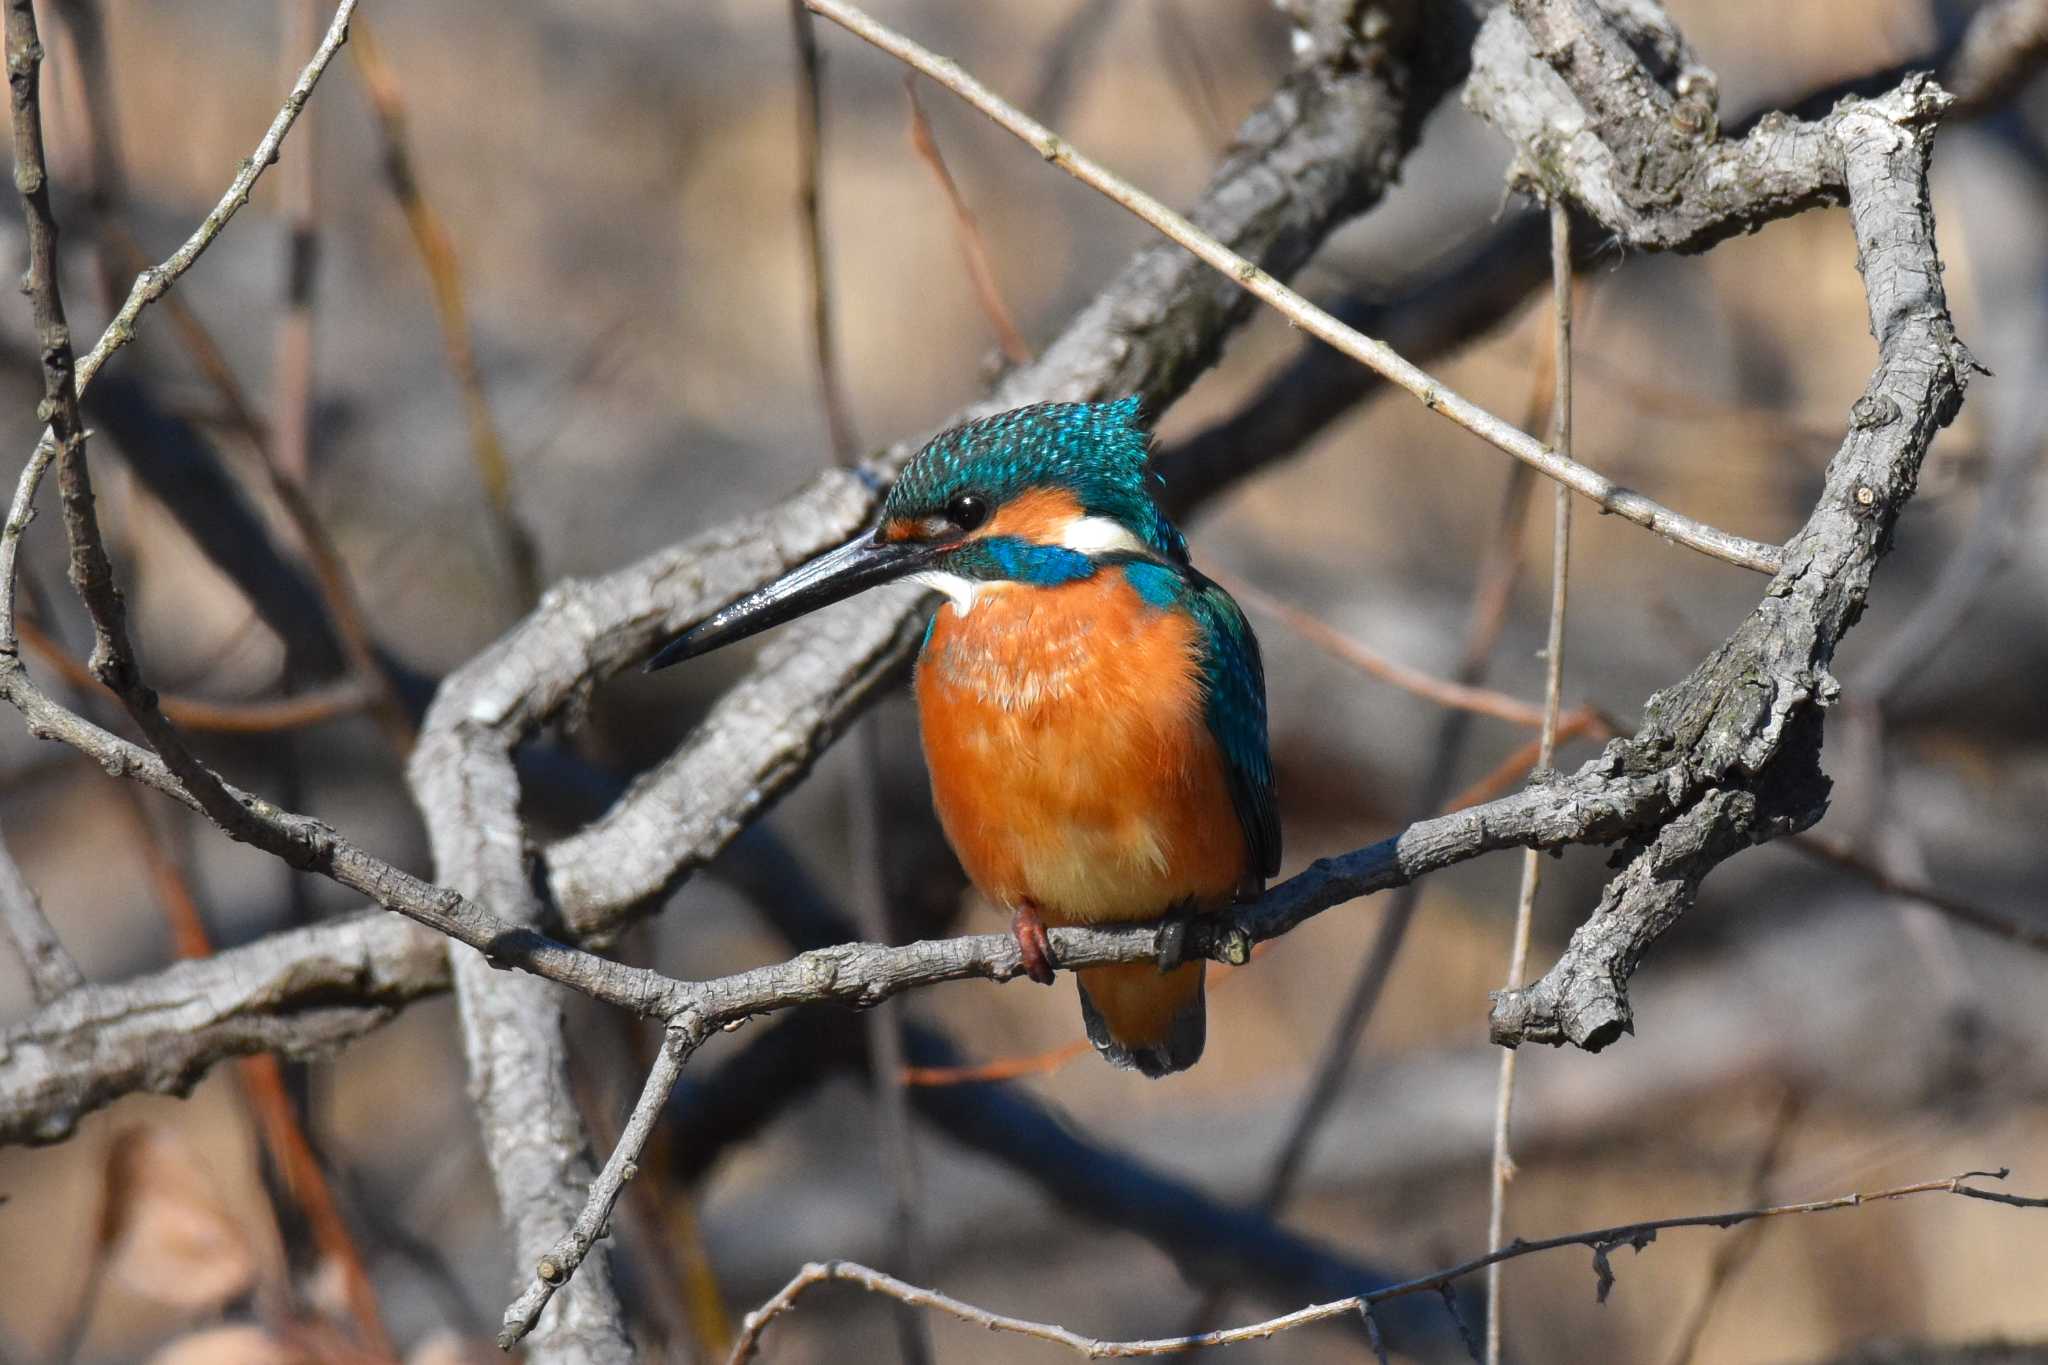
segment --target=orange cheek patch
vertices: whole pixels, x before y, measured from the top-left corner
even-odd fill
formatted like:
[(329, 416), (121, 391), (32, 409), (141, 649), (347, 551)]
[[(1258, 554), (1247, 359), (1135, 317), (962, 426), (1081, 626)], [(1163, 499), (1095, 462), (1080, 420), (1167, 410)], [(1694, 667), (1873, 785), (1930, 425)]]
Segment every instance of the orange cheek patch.
[(976, 532), (977, 537), (1010, 536), (1041, 544), (1057, 544), (1071, 522), (1082, 516), (1082, 509), (1072, 493), (1061, 489), (1044, 488), (1026, 491), (1004, 502), (986, 524)]
[(899, 542), (916, 538), (920, 532), (919, 524), (913, 519), (899, 517), (887, 521), (881, 528), (881, 537), (886, 542)]

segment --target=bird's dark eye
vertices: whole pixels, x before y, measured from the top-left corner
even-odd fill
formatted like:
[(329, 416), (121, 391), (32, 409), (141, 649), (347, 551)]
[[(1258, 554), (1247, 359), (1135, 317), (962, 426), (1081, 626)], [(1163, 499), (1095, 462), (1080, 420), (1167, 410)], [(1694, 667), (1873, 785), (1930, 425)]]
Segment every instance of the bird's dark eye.
[(971, 532), (987, 520), (990, 510), (988, 503), (983, 497), (970, 493), (963, 493), (953, 498), (947, 506), (945, 514), (947, 521), (961, 532)]

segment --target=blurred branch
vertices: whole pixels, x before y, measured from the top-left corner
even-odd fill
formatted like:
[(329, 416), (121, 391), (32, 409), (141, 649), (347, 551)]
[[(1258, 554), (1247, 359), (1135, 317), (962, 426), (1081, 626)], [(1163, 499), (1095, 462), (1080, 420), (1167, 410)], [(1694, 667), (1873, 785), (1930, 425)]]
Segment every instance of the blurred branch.
[(822, 63), (810, 14), (799, 0), (789, 0), (792, 35), (798, 59), (797, 144), (798, 210), (809, 280), (810, 330), (819, 395), (835, 459), (842, 466), (856, 461), (860, 447), (842, 384), (833, 335), (831, 295), (821, 209), (823, 168)]
[[(2029, 491), (2040, 470), (2040, 460), (2048, 441), (2048, 388), (2036, 387), (2015, 402), (1992, 445), (1989, 475), (1980, 496), (1974, 519), (1956, 549), (1946, 557), (1932, 587), (1851, 676), (1849, 683), (1860, 700), (1881, 708), (1908, 678), (1915, 677), (1963, 623), (1992, 575), (2009, 560), (2031, 500)], [(2028, 374), (2048, 352), (2048, 339), (2037, 340), (2019, 372)]]
[(1644, 1250), (1664, 1231), (1690, 1227), (1730, 1228), (1761, 1219), (1832, 1211), (1923, 1194), (1942, 1193), (2030, 1208), (2048, 1208), (2048, 1200), (2010, 1195), (1966, 1183), (1974, 1178), (2003, 1179), (2009, 1171), (1979, 1171), (1826, 1200), (1637, 1222), (1534, 1241), (1519, 1241), (1435, 1274), (1333, 1302), (1319, 1304), (1255, 1324), (1180, 1337), (1118, 1342), (1083, 1336), (1064, 1327), (1000, 1315), (849, 1262), (812, 1263), (744, 1321), (730, 1364), (741, 1365), (755, 1355), (763, 1330), (813, 1286), (830, 1281), (852, 1283), (869, 1292), (939, 1311), (986, 1330), (1016, 1333), (1059, 1345), (1091, 1359), (1168, 1355), (1199, 1348), (1260, 1340), (1312, 1323), (1361, 1314), (1369, 1319), (1376, 1305), (1418, 1292), (1437, 1291), (1478, 1270), (1526, 1255), (1573, 1246), (1591, 1248), (1598, 1296), (1603, 1302), (1615, 1279), (1610, 1257), (1620, 1249)]
[[(1454, 811), (1490, 801), (1528, 777), (1539, 765), (1543, 739), (1539, 736), (1532, 738), (1509, 753), (1491, 770), (1442, 804), (1443, 810)], [(1554, 742), (1559, 745), (1582, 735), (1604, 741), (1621, 732), (1613, 720), (1591, 705), (1581, 705), (1559, 717)]]
[(1044, 158), (1127, 209), (1311, 334), (1405, 389), (1431, 409), (1613, 513), (1706, 555), (1760, 572), (1776, 573), (1782, 557), (1778, 549), (1702, 524), (1561, 455), (1518, 428), (1460, 396), (1380, 342), (1365, 336), (1281, 283), (1260, 266), (1082, 154), (1056, 134), (1002, 100), (956, 65), (880, 24), (844, 0), (802, 0), (806, 6), (951, 89), (1012, 134), (1037, 149)]
[(443, 220), (428, 201), (413, 160), (402, 87), (368, 24), (360, 24), (353, 49), (355, 65), (376, 120), (386, 181), (402, 212), (428, 277), (449, 367), (462, 398), (472, 456), (520, 608), (535, 601), (540, 589), (538, 554), (531, 532), (520, 518), (513, 499), (513, 471), (490, 410), (476, 356), (455, 247)]
[(26, 973), (37, 1005), (46, 1005), (85, 984), (85, 977), (46, 917), (34, 891), (4, 841), (0, 839), (0, 921)]
[(1045, 51), (1034, 91), (1026, 106), (1048, 121), (1057, 122), (1065, 115), (1076, 87), (1078, 74), (1096, 52), (1118, 10), (1118, 0), (1076, 0)]
[(2002, 103), (2048, 64), (2048, 0), (1989, 0), (1972, 17), (1956, 50), (1941, 67), (1940, 78), (1964, 110), (1975, 111)]
[(1201, 50), (1199, 38), (1187, 21), (1183, 6), (1172, 0), (1147, 0), (1161, 66), (1167, 71), (1169, 87), (1197, 130), (1201, 142), (1210, 149), (1220, 149), (1228, 145), (1229, 125), (1222, 113), (1214, 75)]
[(1915, 901), (1984, 932), (2035, 950), (2048, 951), (2048, 926), (2025, 922), (1967, 901), (1925, 883), (1896, 877), (1846, 844), (1808, 832), (1790, 839), (1787, 846), (1813, 859), (1857, 877), (1883, 893)]
[(1534, 728), (1545, 725), (1544, 709), (1497, 690), (1437, 677), (1387, 657), (1303, 611), (1284, 602), (1236, 576), (1212, 572), (1207, 574), (1245, 604), (1276, 619), (1325, 653), (1366, 674), (1441, 707), (1494, 718), (1519, 727)]
[[(279, 699), (238, 702), (219, 702), (182, 696), (159, 695), (158, 706), (173, 723), (193, 730), (234, 733), (269, 733), (302, 728), (360, 712), (373, 702), (375, 693), (360, 680), (352, 679)], [(88, 666), (71, 657), (62, 647), (29, 619), (16, 622), (21, 643), (74, 687), (97, 688), (99, 682)]]
[[(876, 1118), (876, 1155), (891, 1188), (889, 1263), (914, 1278), (922, 1278), (925, 1264), (918, 1223), (922, 1184), (903, 1077), (905, 1017), (899, 1002), (884, 1002), (862, 1019), (873, 1064), (867, 1077)], [(850, 877), (857, 924), (863, 936), (873, 942), (894, 943), (900, 940), (887, 872), (890, 836), (881, 783), (883, 760), (881, 729), (885, 714), (879, 710), (866, 716), (854, 747), (855, 762), (847, 781), (848, 844), (851, 857)], [(899, 1348), (904, 1365), (929, 1365), (934, 1355), (926, 1319), (904, 1310), (897, 1315)]]
[[(1668, 1365), (1691, 1365), (1707, 1323), (1727, 1286), (1751, 1258), (1760, 1243), (1764, 1225), (1761, 1221), (1748, 1224), (1716, 1246), (1701, 1293), (1683, 1320), (1667, 1359)], [(1749, 1173), (1744, 1198), (1759, 1205), (1765, 1198), (1788, 1136), (1803, 1104), (1797, 1090), (1787, 1088), (1781, 1095), (1774, 1118)]]
[[(307, 453), (290, 454), (282, 444), (283, 422), (274, 430), (258, 418), (223, 350), (200, 318), (176, 295), (168, 295), (162, 304), (186, 351), (224, 404), (231, 426), (241, 433), (271, 494), (294, 529), (313, 570), (314, 586), (326, 611), (315, 618), (331, 629), (343, 659), (357, 680), (354, 689), (363, 698), (396, 750), (402, 755), (414, 741), (412, 722), (390, 668), (380, 657), (347, 565), (312, 501), (304, 475), (291, 473), (295, 463), (304, 465)], [(116, 251), (133, 262), (143, 260), (138, 243), (118, 224), (107, 225)], [(310, 404), (310, 371), (292, 382), (281, 400)], [(212, 523), (196, 523), (181, 516), (188, 530), (210, 556), (216, 554), (206, 533)], [(279, 340), (293, 365), (310, 364), (310, 349), (302, 362), (297, 355), (297, 343)], [(238, 586), (249, 592), (250, 574), (234, 576)], [(262, 593), (250, 593), (251, 606), (263, 609)], [(150, 440), (150, 449), (160, 450), (160, 438)], [(301, 413), (300, 425), (311, 420)]]
[[(323, 1259), (337, 1270), (360, 1344), (380, 1359), (397, 1358), (361, 1251), (342, 1214), (333, 1189), (294, 1106), (279, 1057), (267, 1052), (241, 1058), (236, 1070), (244, 1103), (255, 1119), (266, 1151), (291, 1198), (298, 1204)], [(157, 835), (148, 810), (134, 788), (125, 787), (142, 851), (180, 959), (206, 959), (214, 954), (211, 939), (183, 868)]]
[[(1573, 263), (1570, 213), (1562, 199), (1553, 198), (1548, 206), (1551, 236), (1554, 395), (1551, 407), (1550, 440), (1553, 447), (1566, 453), (1572, 449), (1573, 359)], [(1554, 496), (1551, 594), (1545, 650), (1545, 694), (1536, 760), (1539, 770), (1552, 769), (1559, 734), (1566, 622), (1569, 599), (1569, 554), (1573, 507), (1567, 491), (1559, 486)], [(1505, 1048), (1501, 1054), (1489, 1172), (1488, 1246), (1500, 1247), (1505, 1236), (1507, 1188), (1516, 1170), (1511, 1152), (1511, 1119), (1519, 1052)], [(1541, 879), (1543, 854), (1528, 849), (1523, 856), (1504, 990), (1513, 991), (1522, 985), (1527, 967), (1534, 907)], [(1502, 1273), (1497, 1263), (1486, 1271), (1485, 1365), (1499, 1365), (1503, 1351)]]
[(1038, 1054), (1000, 1058), (983, 1064), (919, 1066), (905, 1065), (900, 1072), (904, 1086), (929, 1087), (980, 1084), (1050, 1074), (1087, 1054), (1091, 1045), (1086, 1038), (1077, 1038), (1056, 1048)]
[[(1072, 1120), (1018, 1084), (986, 1082), (911, 1088), (910, 1099), (920, 1118), (955, 1144), (1003, 1164), (1064, 1210), (1090, 1224), (1134, 1235), (1156, 1246), (1194, 1284), (1236, 1290), (1275, 1305), (1363, 1292), (1393, 1279), (1387, 1268), (1351, 1260), (1339, 1250), (1293, 1232), (1260, 1213), (1220, 1202), (1191, 1181), (1081, 1131)], [(717, 1152), (751, 1138), (774, 1110), (842, 1068), (869, 1064), (862, 1037), (831, 1011), (810, 1009), (784, 1016), (713, 1071), (684, 1080), (671, 1105), (679, 1179), (699, 1180)], [(915, 1024), (906, 1032), (909, 1054), (918, 1068), (955, 1073), (964, 1061), (948, 1038)], [(1421, 1335), (1433, 1329), (1434, 1316), (1405, 1315), (1401, 1325)]]
[(910, 116), (910, 139), (917, 156), (928, 167), (951, 208), (957, 238), (977, 299), (996, 334), (1003, 353), (1012, 365), (1028, 364), (1034, 356), (1019, 331), (997, 284), (982, 229), (950, 172), (916, 93), (915, 74), (906, 73), (904, 85)]
[[(308, 117), (295, 145), (295, 155), (284, 162), (279, 172), (281, 206), (288, 228), (283, 286), (283, 312), (276, 329), (274, 357), (275, 395), (272, 408), (271, 443), (282, 476), (303, 485), (309, 478), (314, 355), (313, 348), (314, 303), (320, 241), (317, 220), (315, 142), (319, 120)], [(285, 52), (288, 61), (313, 43), (319, 32), (318, 0), (281, 0)]]

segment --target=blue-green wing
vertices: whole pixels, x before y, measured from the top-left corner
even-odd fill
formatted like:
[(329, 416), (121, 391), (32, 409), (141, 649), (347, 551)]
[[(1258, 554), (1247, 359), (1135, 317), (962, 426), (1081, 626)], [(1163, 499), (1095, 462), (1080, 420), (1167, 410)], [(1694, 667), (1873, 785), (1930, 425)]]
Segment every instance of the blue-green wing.
[(1206, 720), (1225, 757), (1233, 802), (1260, 876), (1272, 877), (1280, 867), (1281, 841), (1269, 748), (1263, 664), (1257, 639), (1239, 607), (1224, 589), (1191, 569), (1187, 572), (1193, 589), (1190, 604), (1202, 628), (1204, 647), (1202, 662), (1207, 686)]

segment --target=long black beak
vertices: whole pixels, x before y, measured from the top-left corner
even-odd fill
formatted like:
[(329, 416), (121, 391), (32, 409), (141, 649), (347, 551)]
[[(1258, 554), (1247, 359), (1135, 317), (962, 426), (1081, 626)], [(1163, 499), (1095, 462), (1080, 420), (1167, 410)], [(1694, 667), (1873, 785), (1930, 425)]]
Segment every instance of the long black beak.
[(926, 542), (879, 540), (871, 529), (853, 540), (806, 563), (726, 607), (669, 642), (647, 661), (646, 671), (659, 670), (761, 632), (851, 596), (867, 588), (900, 579), (928, 565), (945, 546)]

